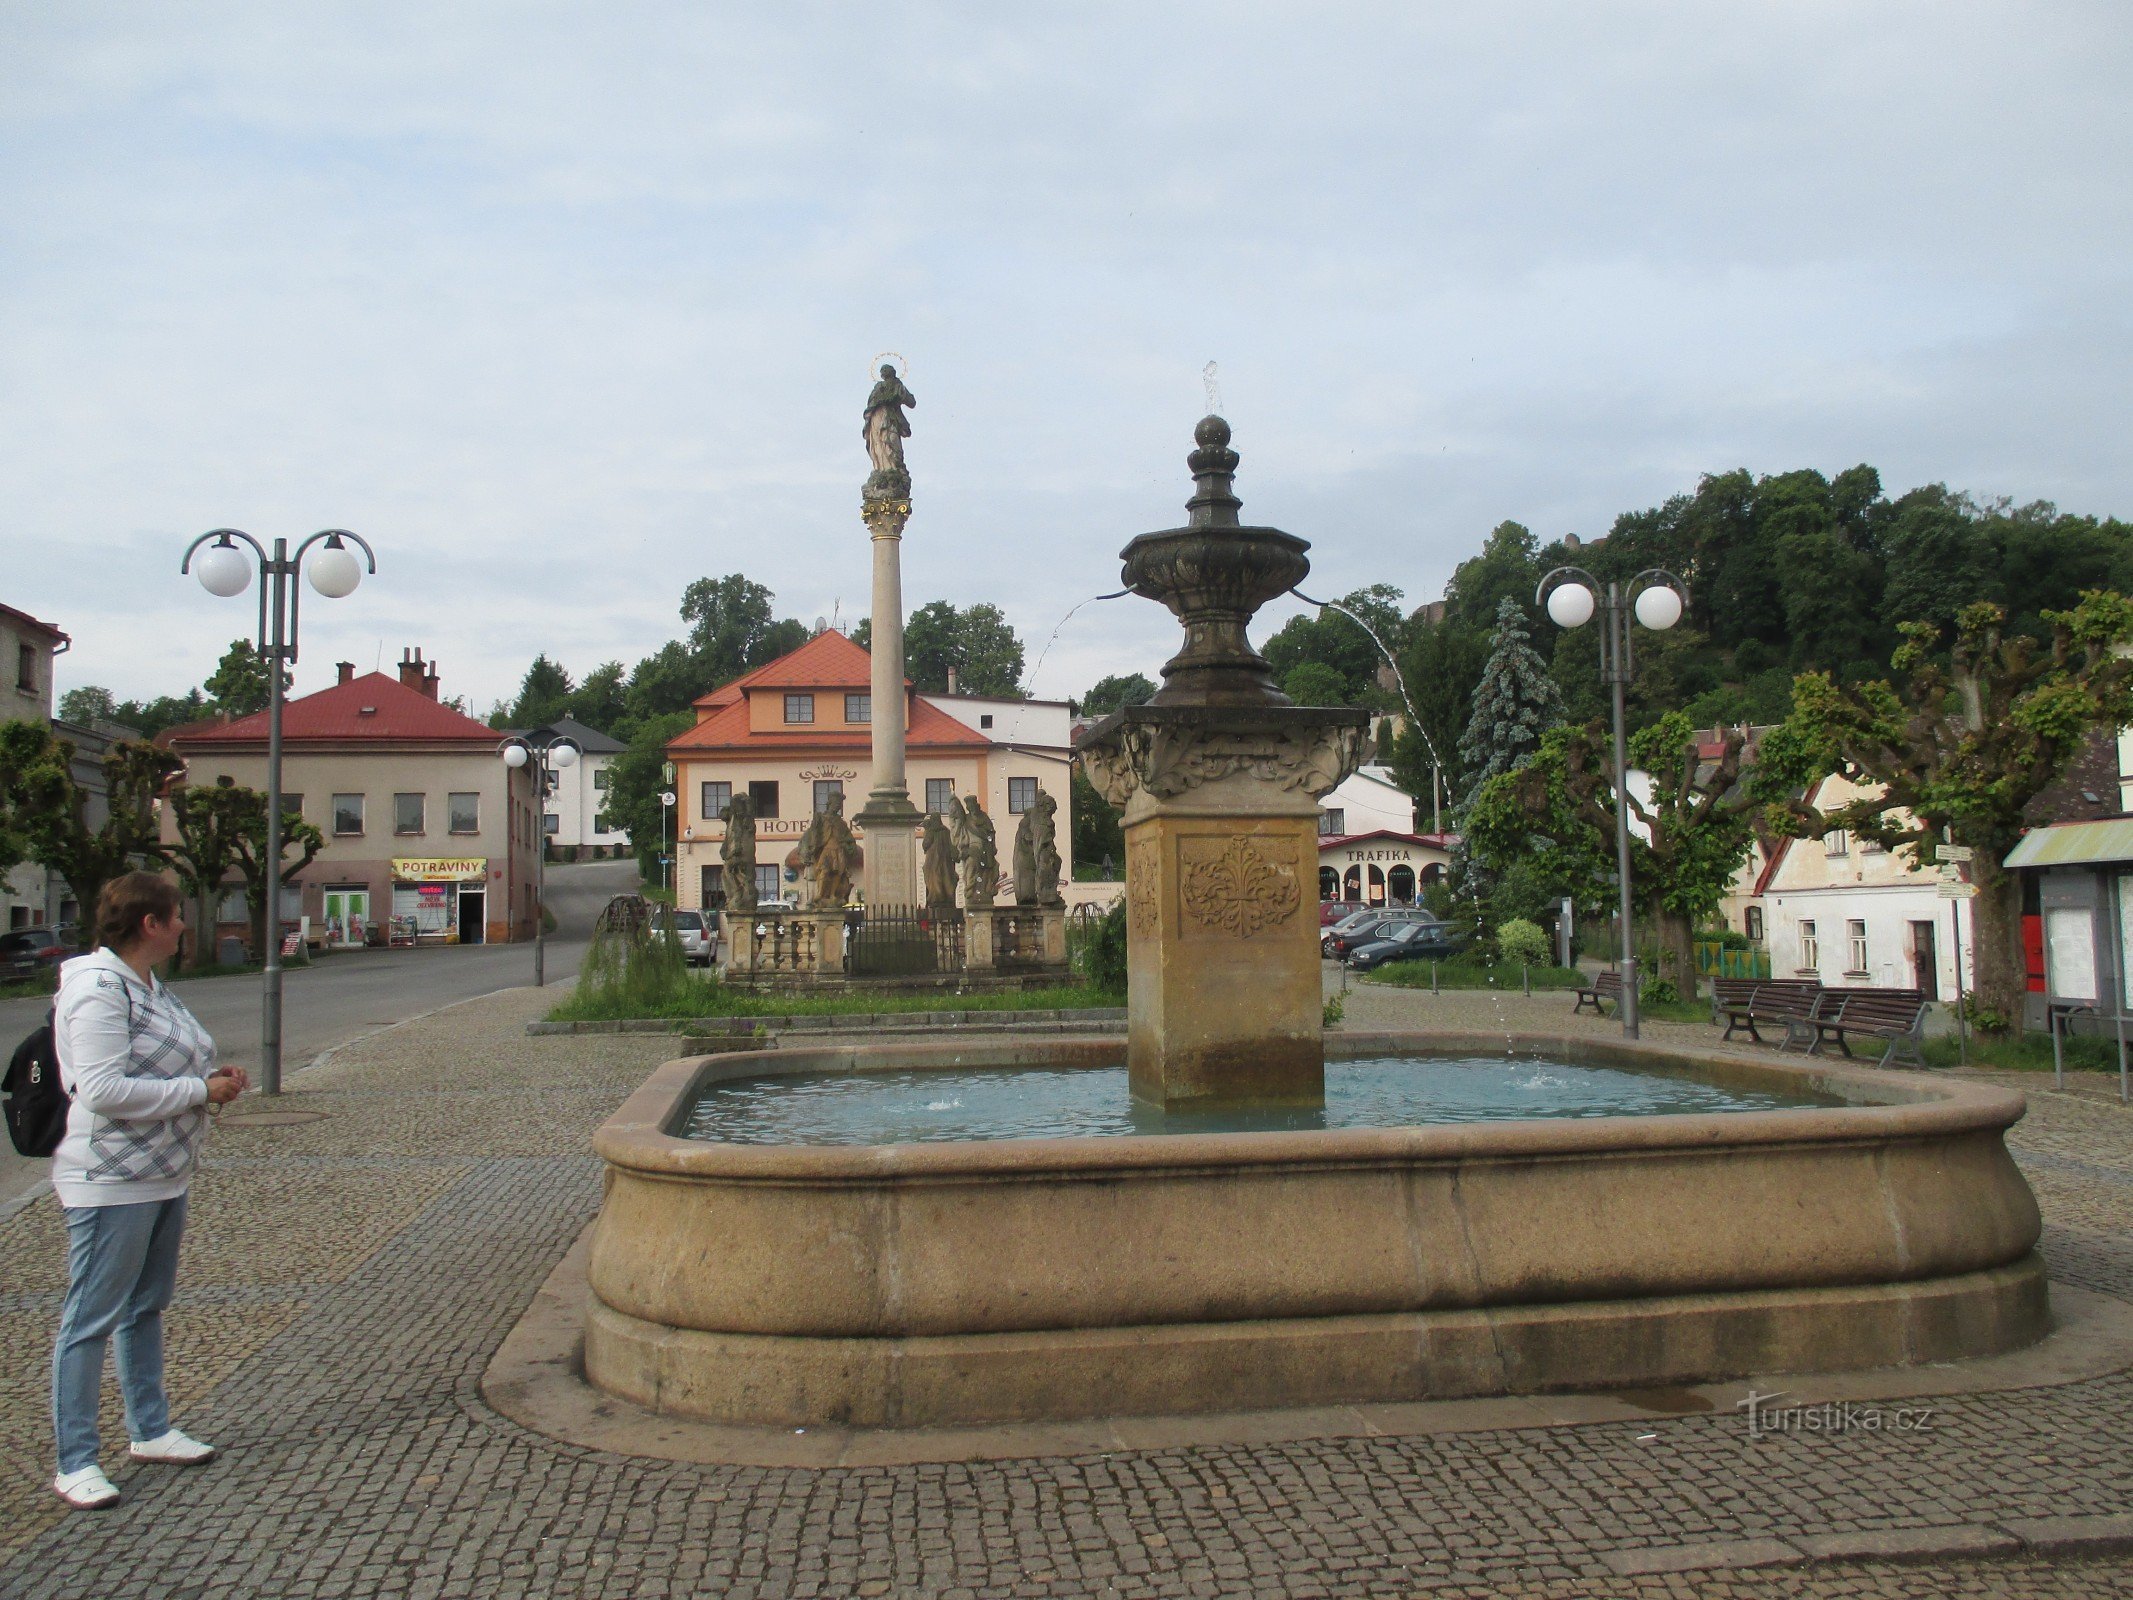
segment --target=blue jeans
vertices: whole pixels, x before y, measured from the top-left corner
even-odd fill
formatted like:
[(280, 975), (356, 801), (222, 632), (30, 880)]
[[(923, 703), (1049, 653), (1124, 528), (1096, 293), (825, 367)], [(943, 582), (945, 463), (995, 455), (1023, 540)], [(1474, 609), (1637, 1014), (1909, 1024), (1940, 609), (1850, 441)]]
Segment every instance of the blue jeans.
[(118, 1372), (130, 1438), (140, 1443), (161, 1437), (170, 1427), (164, 1383), (162, 1312), (171, 1301), (187, 1207), (186, 1195), (172, 1199), (124, 1205), (66, 1208), (70, 1277), (54, 1353), (53, 1400), (59, 1471), (67, 1474), (97, 1464), (99, 1446), (97, 1415), (106, 1340), (116, 1335)]

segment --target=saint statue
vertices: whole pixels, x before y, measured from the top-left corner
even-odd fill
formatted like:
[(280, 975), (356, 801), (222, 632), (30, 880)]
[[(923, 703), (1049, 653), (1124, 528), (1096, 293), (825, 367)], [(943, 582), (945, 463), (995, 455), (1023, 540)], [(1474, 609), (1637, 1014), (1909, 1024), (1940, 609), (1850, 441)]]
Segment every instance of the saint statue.
[(1056, 799), (1041, 787), (1033, 804), (1022, 815), (1017, 831), (1014, 860), (1015, 900), (1021, 906), (1054, 907), (1064, 903), (1059, 884), (1061, 862), (1056, 843)]
[(925, 900), (929, 909), (937, 911), (951, 910), (955, 907), (957, 880), (957, 857), (953, 840), (939, 813), (928, 810), (923, 821), (922, 841)]
[(954, 842), (963, 868), (964, 903), (966, 910), (984, 910), (993, 907), (998, 877), (998, 860), (994, 826), (975, 796), (964, 798), (953, 825)]
[(915, 398), (902, 382), (893, 364), (885, 363), (880, 367), (880, 378), (869, 395), (864, 413), (863, 436), (873, 469), (866, 486), (869, 493), (880, 491), (909, 494), (909, 477), (904, 458), (902, 441), (910, 436), (911, 428), (903, 409), (916, 404)]
[(808, 878), (811, 888), (810, 904), (817, 907), (842, 907), (850, 898), (853, 880), (864, 862), (861, 850), (843, 815), (843, 795), (835, 791), (825, 797), (822, 809), (816, 812), (794, 855), (795, 863)]
[(734, 796), (720, 814), (726, 826), (720, 849), (725, 909), (739, 917), (752, 913), (757, 905), (756, 874), (756, 829), (752, 803), (746, 795)]

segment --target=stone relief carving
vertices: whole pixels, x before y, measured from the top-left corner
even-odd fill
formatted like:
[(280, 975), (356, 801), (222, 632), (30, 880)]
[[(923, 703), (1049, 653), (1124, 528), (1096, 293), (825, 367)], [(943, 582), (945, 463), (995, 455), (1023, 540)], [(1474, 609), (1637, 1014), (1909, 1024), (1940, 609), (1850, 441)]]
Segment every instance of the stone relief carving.
[(1130, 933), (1140, 937), (1154, 937), (1159, 923), (1160, 871), (1158, 846), (1151, 838), (1129, 842), (1126, 853), (1126, 887)]
[(1226, 730), (1129, 723), (1103, 746), (1084, 748), (1081, 755), (1086, 774), (1110, 804), (1122, 807), (1135, 791), (1144, 789), (1157, 799), (1169, 799), (1239, 774), (1317, 799), (1356, 769), (1363, 756), (1367, 732), (1357, 727)]
[(1294, 918), (1303, 899), (1293, 849), (1243, 836), (1223, 840), (1181, 840), (1181, 902), (1186, 918), (1203, 929), (1248, 938)]

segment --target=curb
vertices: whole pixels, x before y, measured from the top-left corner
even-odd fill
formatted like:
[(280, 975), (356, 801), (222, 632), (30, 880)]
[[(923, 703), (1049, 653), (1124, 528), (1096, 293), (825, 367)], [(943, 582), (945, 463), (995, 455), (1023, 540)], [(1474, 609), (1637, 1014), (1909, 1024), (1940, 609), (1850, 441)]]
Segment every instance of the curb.
[(700, 1037), (751, 1036), (758, 1030), (790, 1032), (889, 1031), (934, 1031), (963, 1028), (1005, 1029), (1043, 1025), (1112, 1025), (1126, 1022), (1126, 1009), (1120, 1008), (1059, 1008), (1023, 1010), (969, 1009), (867, 1013), (828, 1013), (578, 1022), (534, 1022), (524, 1025), (529, 1036), (653, 1033), (687, 1034)]

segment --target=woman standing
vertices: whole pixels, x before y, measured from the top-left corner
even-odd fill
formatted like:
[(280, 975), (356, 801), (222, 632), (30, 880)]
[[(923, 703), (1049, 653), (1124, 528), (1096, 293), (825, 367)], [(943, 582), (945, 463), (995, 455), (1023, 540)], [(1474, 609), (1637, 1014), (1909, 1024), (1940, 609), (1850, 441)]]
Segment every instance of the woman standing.
[(178, 888), (153, 874), (135, 871), (106, 884), (97, 907), (98, 950), (64, 964), (53, 1031), (63, 1084), (71, 1098), (66, 1133), (53, 1158), (52, 1180), (67, 1221), (70, 1277), (55, 1347), (53, 1396), (58, 1458), (55, 1492), (78, 1509), (112, 1505), (120, 1496), (98, 1464), (97, 1408), (107, 1338), (116, 1337), (117, 1363), (133, 1460), (188, 1465), (207, 1461), (215, 1451), (171, 1426), (163, 1381), (162, 1312), (171, 1300), (191, 1178), (210, 1107), (229, 1103), (248, 1085), (241, 1069), (217, 1068), (214, 1043), (182, 1002), (152, 974), (178, 951), (185, 927)]

